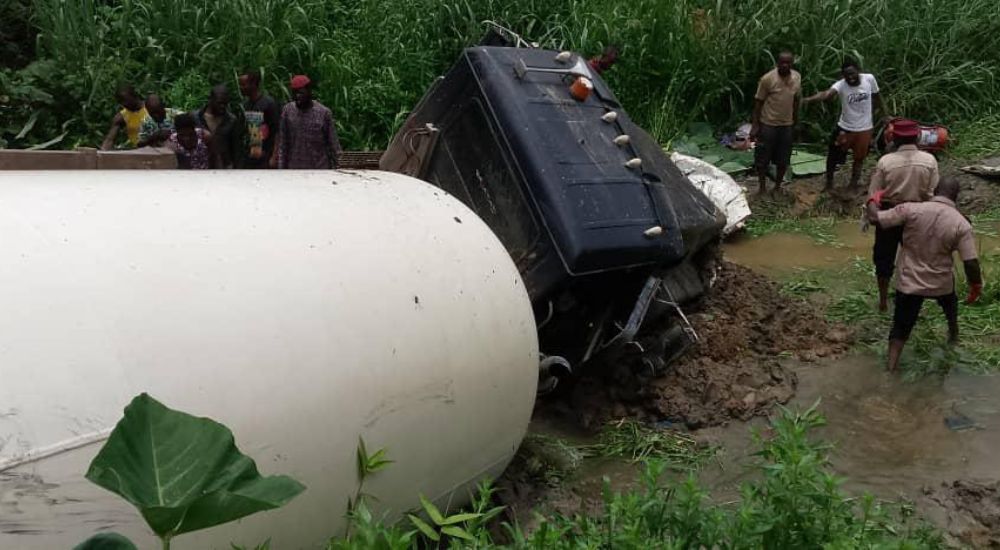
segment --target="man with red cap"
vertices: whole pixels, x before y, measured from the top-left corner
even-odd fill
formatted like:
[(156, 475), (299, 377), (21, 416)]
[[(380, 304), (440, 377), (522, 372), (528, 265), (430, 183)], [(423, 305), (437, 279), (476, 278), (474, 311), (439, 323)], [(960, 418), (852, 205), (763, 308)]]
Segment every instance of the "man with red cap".
[(341, 149), (332, 113), (328, 108), (312, 98), (310, 79), (304, 75), (296, 75), (291, 79), (290, 84), (294, 101), (283, 108), (281, 115), (277, 162), (279, 169), (323, 169), (336, 168), (338, 156)]
[[(894, 123), (894, 142), (898, 148), (895, 152), (884, 155), (879, 161), (872, 175), (868, 194), (875, 199), (875, 204), (883, 211), (905, 203), (929, 201), (939, 181), (938, 165), (934, 155), (918, 150), (916, 145), (919, 135), (919, 126), (915, 121), (903, 119)], [(897, 225), (890, 228), (876, 223), (875, 240), (873, 251), (873, 258), (879, 290), (879, 310), (885, 312), (888, 308), (887, 298), (889, 283), (892, 277), (898, 248), (903, 237), (903, 228)]]
[(905, 344), (918, 319), (923, 302), (933, 298), (940, 305), (948, 322), (950, 343), (956, 343), (959, 335), (958, 318), (958, 302), (955, 286), (953, 253), (957, 251), (962, 259), (969, 288), (966, 304), (973, 304), (979, 299), (983, 285), (981, 270), (977, 257), (977, 249), (971, 225), (956, 207), (960, 186), (958, 180), (952, 177), (941, 179), (934, 192), (934, 197), (925, 202), (906, 202), (887, 210), (879, 210), (881, 201), (891, 192), (889, 188), (878, 189), (865, 207), (869, 220), (884, 228), (895, 227), (902, 231), (902, 245), (899, 256), (893, 324), (889, 335), (888, 370), (895, 371)]

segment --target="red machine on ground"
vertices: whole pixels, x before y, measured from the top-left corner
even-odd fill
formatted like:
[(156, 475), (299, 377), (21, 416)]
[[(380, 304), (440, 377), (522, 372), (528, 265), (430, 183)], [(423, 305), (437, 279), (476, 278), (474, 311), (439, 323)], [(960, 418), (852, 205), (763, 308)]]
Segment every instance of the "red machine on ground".
[[(950, 140), (950, 135), (949, 131), (946, 127), (939, 125), (931, 125), (920, 123), (920, 134), (917, 145), (919, 149), (932, 153), (937, 153), (947, 148)], [(897, 117), (889, 120), (881, 130), (878, 137), (877, 142), (880, 152), (890, 152), (894, 150), (893, 141), (893, 126), (895, 122), (902, 119)]]

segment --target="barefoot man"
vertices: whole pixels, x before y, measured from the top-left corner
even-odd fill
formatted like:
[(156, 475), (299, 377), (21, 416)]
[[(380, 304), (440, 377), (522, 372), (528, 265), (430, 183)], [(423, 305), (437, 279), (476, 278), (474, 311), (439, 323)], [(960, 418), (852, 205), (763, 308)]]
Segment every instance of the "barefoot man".
[[(896, 152), (887, 154), (880, 159), (872, 175), (869, 191), (870, 197), (879, 191), (883, 191), (879, 208), (886, 210), (907, 202), (922, 202), (930, 199), (939, 180), (939, 172), (937, 162), (933, 155), (918, 150), (916, 144), (919, 134), (919, 126), (915, 121), (903, 119), (896, 123), (899, 129), (894, 132), (894, 141), (898, 148)], [(876, 225), (873, 256), (879, 292), (879, 311), (887, 311), (888, 286), (893, 274), (897, 251), (903, 235), (903, 227), (887, 227)]]
[(776, 168), (776, 190), (780, 189), (782, 181), (789, 165), (792, 149), (794, 128), (798, 121), (799, 104), (801, 96), (801, 78), (799, 73), (793, 69), (794, 56), (791, 52), (783, 51), (778, 56), (776, 67), (761, 77), (755, 96), (750, 139), (756, 141), (755, 152), (755, 167), (758, 175), (761, 193), (766, 192), (766, 180), (768, 167), (773, 163)]
[(953, 253), (957, 250), (962, 260), (969, 287), (966, 305), (978, 301), (983, 285), (971, 223), (957, 210), (955, 202), (959, 193), (959, 182), (951, 177), (941, 180), (932, 199), (921, 203), (905, 203), (888, 210), (879, 210), (879, 203), (888, 191), (878, 190), (869, 200), (866, 207), (869, 220), (883, 227), (903, 227), (903, 238), (898, 263), (899, 267), (893, 324), (889, 335), (888, 370), (895, 371), (898, 367), (899, 359), (905, 344), (916, 323), (925, 298), (937, 300), (947, 318), (950, 344), (958, 341), (958, 301), (955, 291)]
[(841, 115), (831, 137), (828, 149), (826, 172), (826, 189), (832, 189), (835, 170), (845, 162), (848, 150), (852, 153), (852, 168), (850, 186), (855, 188), (860, 180), (864, 161), (868, 154), (872, 139), (874, 124), (873, 113), (875, 109), (884, 111), (878, 85), (874, 75), (862, 72), (858, 63), (849, 59), (842, 65), (842, 78), (836, 82), (828, 89), (803, 99), (804, 104), (829, 100), (839, 96), (841, 107)]

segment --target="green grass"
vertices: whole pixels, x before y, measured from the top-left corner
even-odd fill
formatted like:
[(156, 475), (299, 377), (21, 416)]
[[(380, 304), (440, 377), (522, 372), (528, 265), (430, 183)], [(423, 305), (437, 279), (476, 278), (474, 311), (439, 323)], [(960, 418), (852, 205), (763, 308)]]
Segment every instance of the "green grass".
[[(30, 0), (31, 20), (36, 25), (39, 66), (32, 71), (0, 71), (0, 125), (0, 138), (18, 146), (44, 142), (65, 130), (70, 133), (60, 146), (97, 143), (113, 112), (113, 91), (118, 81), (131, 81), (144, 92), (159, 91), (178, 107), (193, 108), (207, 95), (207, 83), (230, 82), (243, 67), (260, 67), (265, 73), (266, 88), (281, 98), (288, 97), (284, 84), (291, 73), (307, 72), (317, 79), (319, 99), (334, 109), (347, 148), (382, 147), (434, 77), (448, 69), (462, 48), (475, 43), (485, 31), (483, 20), (494, 20), (549, 48), (569, 48), (592, 55), (610, 42), (621, 45), (621, 62), (606, 76), (631, 115), (664, 143), (684, 131), (688, 122), (706, 120), (719, 127), (748, 118), (757, 78), (773, 64), (772, 55), (786, 46), (797, 51), (806, 93), (827, 88), (836, 77), (845, 54), (859, 57), (879, 78), (891, 113), (951, 125), (966, 150), (980, 150), (988, 141), (964, 133), (996, 135), (991, 126), (975, 125), (983, 113), (1000, 111), (1000, 6), (993, 0), (871, 0), (751, 0), (736, 2), (701, 0), (367, 0), (216, 0), (209, 5), (195, 0), (78, 0)], [(839, 108), (832, 104), (807, 108), (803, 118), (816, 139), (825, 135)], [(25, 126), (30, 128), (23, 138), (13, 139)]]
[[(958, 347), (946, 345), (947, 329), (944, 317), (936, 303), (927, 301), (902, 358), (901, 365), (905, 373), (911, 377), (942, 373), (954, 368), (980, 374), (1000, 371), (1000, 290), (995, 282), (1000, 275), (1000, 256), (988, 255), (980, 258), (986, 285), (986, 289), (978, 304), (960, 306), (959, 318), (961, 341)], [(793, 276), (781, 281), (783, 290), (792, 294), (823, 294), (827, 298), (826, 314), (829, 319), (851, 327), (860, 346), (884, 359), (887, 337), (892, 320), (891, 312), (884, 314), (876, 311), (877, 293), (871, 264), (867, 258), (856, 258), (853, 262), (837, 270), (803, 270)], [(956, 272), (960, 300), (968, 293), (963, 274), (959, 267)]]
[(518, 476), (532, 481), (536, 483), (551, 486), (556, 486), (577, 471), (586, 457), (585, 451), (578, 446), (573, 445), (559, 438), (537, 433), (531, 433), (526, 436), (519, 449), (510, 467)]
[(1000, 112), (985, 112), (972, 119), (962, 122), (950, 129), (957, 137), (955, 145), (951, 150), (951, 155), (959, 159), (976, 160), (986, 157), (1000, 155), (1000, 148), (997, 138), (1000, 133)]
[(841, 488), (844, 481), (831, 471), (827, 456), (829, 446), (811, 439), (810, 432), (825, 423), (814, 408), (797, 414), (783, 409), (773, 422), (769, 437), (756, 436), (759, 475), (743, 486), (739, 501), (728, 504), (715, 504), (693, 475), (679, 482), (664, 480), (667, 464), (658, 460), (648, 460), (638, 489), (615, 493), (606, 479), (601, 506), (597, 513), (537, 514), (536, 526), (529, 531), (518, 525), (505, 524), (502, 535), (490, 530), (481, 519), (497, 510), (490, 504), (491, 490), (481, 488), (472, 503), (469, 522), (460, 523), (462, 536), (448, 537), (432, 545), (415, 532), (380, 520), (362, 507), (363, 513), (351, 516), (351, 537), (331, 540), (330, 549), (404, 549), (434, 547), (460, 549), (508, 548), (513, 549), (574, 549), (605, 548), (622, 550), (709, 548), (734, 550), (804, 548), (850, 549), (865, 548), (931, 549), (944, 545), (939, 533), (912, 518), (913, 508), (904, 504), (897, 510), (865, 495), (858, 499), (845, 494)]
[(832, 216), (820, 216), (798, 217), (785, 213), (769, 212), (765, 210), (761, 212), (756, 212), (748, 221), (746, 227), (747, 234), (753, 238), (775, 233), (788, 233), (806, 235), (818, 244), (830, 246), (841, 246), (835, 234), (836, 228), (840, 220)]
[(604, 427), (596, 444), (584, 448), (584, 452), (591, 456), (616, 457), (624, 458), (632, 462), (644, 462), (650, 460), (658, 460), (674, 469), (689, 469), (697, 467), (714, 454), (715, 450), (698, 443), (690, 436), (674, 430), (662, 429), (628, 418), (611, 422)]

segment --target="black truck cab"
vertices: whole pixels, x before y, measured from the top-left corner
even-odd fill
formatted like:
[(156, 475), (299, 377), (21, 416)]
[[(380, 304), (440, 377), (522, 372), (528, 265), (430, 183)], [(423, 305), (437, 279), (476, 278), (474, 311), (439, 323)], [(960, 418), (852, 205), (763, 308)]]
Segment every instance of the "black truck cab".
[[(725, 220), (712, 203), (677, 170), (657, 143), (632, 121), (602, 79), (578, 55), (531, 48), (480, 46), (466, 49), (452, 69), (432, 86), (397, 134), (380, 162), (383, 169), (407, 173), (436, 185), (466, 203), (494, 230), (517, 264), (536, 310), (543, 353), (565, 357), (567, 363), (578, 364), (592, 358), (641, 307), (644, 317), (662, 282), (673, 286), (674, 304), (700, 295), (705, 286), (697, 266), (691, 265), (704, 249), (716, 243)], [(593, 88), (586, 98), (573, 97), (570, 85), (584, 77)], [(655, 290), (642, 305), (640, 297), (655, 277)]]

